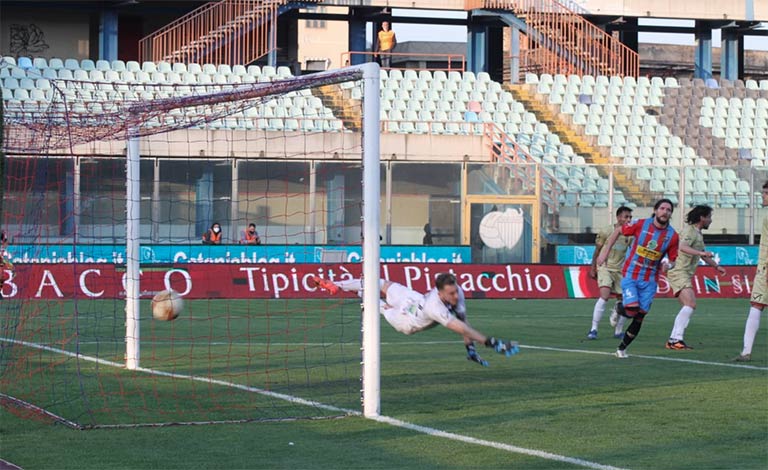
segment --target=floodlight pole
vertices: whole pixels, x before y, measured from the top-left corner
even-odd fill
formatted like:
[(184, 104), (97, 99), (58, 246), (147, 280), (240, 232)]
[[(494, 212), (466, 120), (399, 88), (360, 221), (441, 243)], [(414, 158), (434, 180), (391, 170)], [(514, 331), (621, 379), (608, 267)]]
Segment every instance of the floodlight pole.
[(362, 388), (363, 411), (364, 417), (377, 417), (380, 413), (380, 314), (379, 310), (380, 292), (379, 282), (380, 276), (380, 154), (380, 118), (379, 114), (380, 90), (380, 69), (378, 64), (372, 62), (360, 66), (363, 71), (363, 106), (362, 129), (363, 155), (363, 331), (362, 350), (363, 369)]
[(140, 285), (140, 161), (138, 131), (133, 127), (129, 132), (127, 147), (126, 175), (127, 179), (126, 190), (126, 271), (125, 275), (126, 307), (126, 369), (135, 369), (139, 368), (140, 349), (139, 345), (140, 333), (140, 306), (139, 301)]

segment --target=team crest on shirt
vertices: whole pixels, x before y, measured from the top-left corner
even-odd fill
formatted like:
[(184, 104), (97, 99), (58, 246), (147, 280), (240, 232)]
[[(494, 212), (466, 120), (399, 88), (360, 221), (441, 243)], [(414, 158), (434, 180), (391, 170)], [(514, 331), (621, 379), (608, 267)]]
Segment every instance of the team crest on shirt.
[(655, 250), (657, 248), (658, 244), (656, 240), (654, 238), (647, 243), (647, 248), (651, 250)]

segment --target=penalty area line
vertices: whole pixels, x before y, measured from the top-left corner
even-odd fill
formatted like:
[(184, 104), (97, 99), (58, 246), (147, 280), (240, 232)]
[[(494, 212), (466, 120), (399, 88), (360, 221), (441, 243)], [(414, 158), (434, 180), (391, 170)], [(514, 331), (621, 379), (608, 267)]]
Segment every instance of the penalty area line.
[[(742, 369), (768, 371), (768, 367), (755, 366), (747, 364), (735, 364), (724, 362), (703, 361), (696, 359), (687, 359), (680, 357), (650, 356), (643, 354), (629, 354), (630, 359), (634, 357), (656, 361), (678, 362), (703, 366), (724, 367), (735, 369)], [(293, 346), (326, 347), (345, 345), (352, 346), (359, 345), (359, 342), (303, 343), (295, 342), (291, 343), (266, 341), (213, 341), (205, 344), (215, 346)], [(520, 344), (520, 349), (532, 349), (542, 351), (564, 352), (579, 354), (591, 354), (601, 356), (613, 356), (614, 353), (606, 351), (595, 351), (588, 349), (558, 348), (551, 346), (536, 346), (528, 344)], [(381, 346), (426, 346), (440, 344), (462, 344), (461, 341), (451, 340), (435, 341), (381, 341)], [(197, 344), (197, 342), (185, 340), (173, 341), (148, 341), (144, 340), (141, 344), (148, 344), (154, 346), (162, 346), (172, 344)], [(100, 345), (107, 346), (121, 343), (102, 341), (81, 341), (77, 344), (86, 345)], [(102, 359), (94, 358), (93, 362), (97, 362), (121, 368), (124, 365)], [(25, 342), (1, 337), (0, 341), (23, 344)], [(52, 347), (37, 343), (33, 346), (29, 345), (39, 349), (52, 348)], [(51, 351), (63, 351), (53, 347)]]
[[(696, 360), (692, 359), (678, 358), (660, 356), (644, 355), (629, 354), (629, 358), (638, 358), (663, 361), (672, 362), (688, 363), (692, 364), (712, 366), (768, 371), (768, 367), (764, 367), (742, 364), (736, 364), (716, 362)], [(614, 356), (614, 353), (609, 352), (577, 349), (558, 348), (554, 347), (524, 345), (520, 345), (521, 348), (528, 349), (548, 351), (600, 355)]]
[(526, 455), (575, 465), (586, 468), (604, 470), (621, 470), (620, 467), (616, 467), (597, 463), (577, 458), (560, 455), (534, 449), (525, 448), (503, 443), (481, 439), (406, 422), (395, 418), (384, 416), (370, 418), (375, 421), (433, 436), (496, 449), (513, 453)]
[[(690, 359), (675, 357), (629, 354), (630, 358), (636, 358), (710, 366), (763, 371), (768, 371), (768, 367), (757, 366), (746, 364), (738, 364)], [(223, 342), (207, 342), (206, 345), (223, 346), (290, 346), (327, 347), (342, 345), (357, 346), (360, 342), (332, 342), (328, 343), (310, 342), (303, 343), (293, 342)], [(613, 352), (580, 349), (551, 347), (520, 344), (520, 348), (545, 351), (585, 354), (608, 356), (614, 356)], [(436, 340), (434, 341), (383, 341), (379, 343), (383, 346), (412, 346), (458, 344), (464, 344), (459, 341), (453, 340)], [(156, 346), (175, 344), (197, 344), (197, 342), (180, 340), (181, 341), (142, 341), (143, 344), (150, 344)], [(86, 345), (100, 344), (106, 346), (117, 343), (112, 342), (84, 341), (77, 344)]]
[[(469, 444), (492, 448), (511, 453), (525, 455), (565, 463), (596, 470), (622, 470), (621, 468), (539, 450), (526, 448), (489, 440), (481, 439), (406, 422), (392, 417), (380, 415), (369, 419), (377, 422), (409, 430), (434, 437), (448, 439)], [(138, 367), (135, 371), (158, 376), (188, 380), (223, 386), (284, 400), (289, 402), (336, 412), (344, 413), (351, 416), (362, 417), (362, 412), (335, 406), (286, 394), (269, 391), (259, 388), (216, 379), (186, 374), (172, 373), (154, 369)], [(0, 342), (11, 343), (59, 354), (85, 361), (125, 369), (124, 365), (119, 363), (31, 342), (0, 337)]]

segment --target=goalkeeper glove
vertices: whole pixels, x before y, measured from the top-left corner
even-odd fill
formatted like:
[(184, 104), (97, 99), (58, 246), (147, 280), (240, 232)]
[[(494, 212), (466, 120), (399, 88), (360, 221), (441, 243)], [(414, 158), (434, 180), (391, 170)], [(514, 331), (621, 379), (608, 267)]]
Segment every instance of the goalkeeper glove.
[(474, 344), (466, 344), (467, 354), (467, 359), (471, 361), (477, 362), (479, 364), (484, 367), (488, 367), (488, 362), (480, 357), (477, 353)]
[(492, 348), (498, 353), (503, 354), (508, 357), (519, 353), (519, 346), (517, 342), (509, 341), (505, 341), (501, 339), (497, 339), (493, 337), (489, 337), (485, 342), (485, 346)]

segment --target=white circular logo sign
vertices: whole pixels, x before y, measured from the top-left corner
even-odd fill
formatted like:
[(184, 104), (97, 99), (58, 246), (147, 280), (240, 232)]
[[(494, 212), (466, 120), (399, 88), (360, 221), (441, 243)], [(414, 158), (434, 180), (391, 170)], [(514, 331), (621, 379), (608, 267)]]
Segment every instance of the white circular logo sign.
[(524, 219), (522, 209), (507, 209), (503, 212), (497, 211), (491, 212), (485, 215), (482, 220), (479, 227), (479, 234), (482, 240), (488, 247), (496, 249), (506, 248), (510, 249), (515, 247), (521, 239), (524, 228)]

